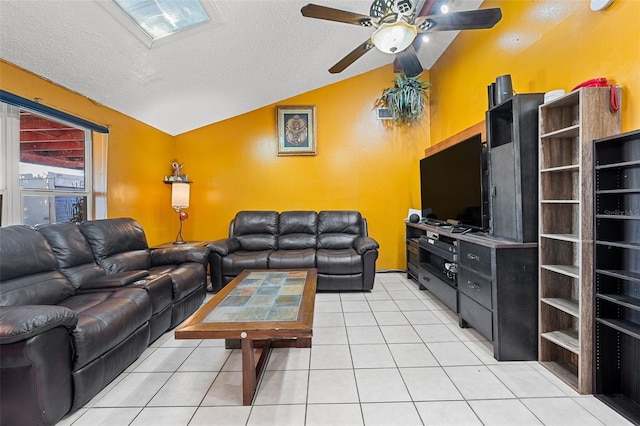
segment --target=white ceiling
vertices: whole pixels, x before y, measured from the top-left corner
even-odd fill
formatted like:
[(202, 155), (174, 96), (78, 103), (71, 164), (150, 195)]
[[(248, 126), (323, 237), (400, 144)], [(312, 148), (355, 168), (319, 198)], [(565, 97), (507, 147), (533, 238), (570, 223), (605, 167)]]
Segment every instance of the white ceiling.
[[(373, 30), (367, 28), (303, 17), (299, 10), (311, 0), (212, 0), (224, 22), (150, 49), (128, 31), (100, 3), (108, 0), (0, 0), (0, 58), (172, 135), (187, 132), (371, 70), (393, 62), (393, 57), (373, 49), (340, 74), (332, 75), (326, 70), (368, 38)], [(431, 41), (420, 48), (418, 54), (424, 68), (429, 69), (458, 32), (441, 32), (431, 34)], [(371, 0), (312, 0), (318, 4), (368, 15)], [(452, 7), (455, 11), (477, 9), (483, 0), (456, 0)]]

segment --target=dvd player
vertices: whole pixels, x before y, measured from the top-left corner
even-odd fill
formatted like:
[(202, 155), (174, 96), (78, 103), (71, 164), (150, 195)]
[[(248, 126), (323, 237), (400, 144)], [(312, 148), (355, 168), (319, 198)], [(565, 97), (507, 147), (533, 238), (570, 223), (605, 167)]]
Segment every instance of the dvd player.
[(457, 253), (457, 248), (455, 244), (439, 240), (437, 237), (437, 233), (434, 239), (434, 235), (430, 236), (424, 235), (420, 237), (421, 243), (434, 246), (438, 248), (449, 252), (455, 254)]

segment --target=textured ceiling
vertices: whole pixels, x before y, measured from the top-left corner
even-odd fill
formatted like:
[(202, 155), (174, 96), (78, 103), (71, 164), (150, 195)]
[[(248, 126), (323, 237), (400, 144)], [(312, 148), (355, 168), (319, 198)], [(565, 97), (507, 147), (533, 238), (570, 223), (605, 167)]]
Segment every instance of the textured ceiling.
[[(327, 70), (345, 55), (369, 37), (371, 29), (339, 23), (303, 18), (299, 9), (310, 0), (212, 0), (224, 22), (150, 49), (123, 27), (97, 0), (0, 0), (0, 58), (172, 135), (176, 135), (256, 109), (292, 96), (354, 76), (393, 62), (393, 57), (373, 49), (340, 74), (331, 75)], [(455, 36), (456, 32), (432, 33), (431, 42), (422, 45), (418, 54), (424, 68), (429, 69)], [(318, 4), (368, 15), (371, 0), (313, 0)], [(455, 0), (453, 10), (477, 9), (483, 0)]]

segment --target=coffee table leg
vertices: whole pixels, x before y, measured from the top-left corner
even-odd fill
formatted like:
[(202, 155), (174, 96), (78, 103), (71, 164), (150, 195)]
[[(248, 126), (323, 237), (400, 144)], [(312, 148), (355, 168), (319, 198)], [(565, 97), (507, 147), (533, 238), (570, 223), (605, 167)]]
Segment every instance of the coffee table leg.
[(253, 339), (241, 338), (242, 350), (242, 363), (243, 385), (243, 405), (251, 405), (256, 391), (259, 379), (265, 369), (267, 360), (271, 349), (271, 340), (264, 341), (264, 346), (259, 349), (260, 353), (256, 363), (254, 341)]
[(251, 405), (256, 389), (257, 381), (255, 366), (255, 361), (253, 340), (244, 338), (241, 342), (242, 348), (242, 363), (243, 385), (243, 405)]

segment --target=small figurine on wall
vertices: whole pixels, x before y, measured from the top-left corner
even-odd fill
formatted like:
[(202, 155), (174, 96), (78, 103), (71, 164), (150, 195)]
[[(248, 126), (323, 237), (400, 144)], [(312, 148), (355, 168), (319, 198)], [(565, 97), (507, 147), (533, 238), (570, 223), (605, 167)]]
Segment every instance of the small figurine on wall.
[(164, 181), (167, 182), (184, 182), (188, 181), (188, 177), (186, 174), (182, 175), (180, 173), (184, 166), (185, 165), (180, 163), (177, 161), (171, 162), (172, 174), (170, 177), (165, 176)]
[(171, 166), (173, 170), (173, 176), (177, 178), (180, 176), (180, 172), (184, 166), (184, 164), (181, 164), (176, 161), (174, 161), (171, 165)]

